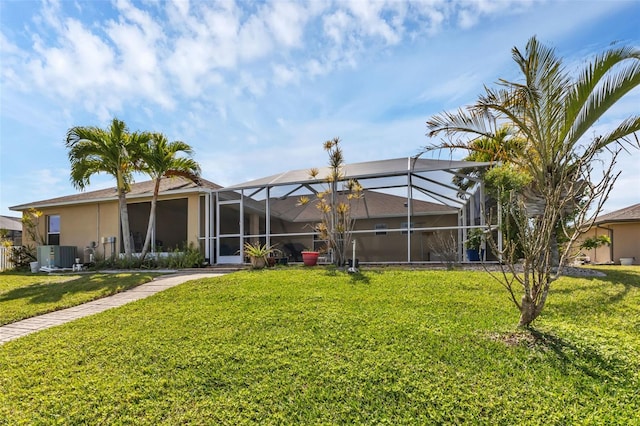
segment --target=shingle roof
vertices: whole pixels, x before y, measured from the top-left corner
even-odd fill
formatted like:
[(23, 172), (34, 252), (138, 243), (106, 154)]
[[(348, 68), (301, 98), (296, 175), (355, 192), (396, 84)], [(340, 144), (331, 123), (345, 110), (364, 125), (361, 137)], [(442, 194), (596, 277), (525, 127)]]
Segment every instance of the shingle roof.
[[(61, 205), (91, 203), (97, 201), (116, 200), (117, 196), (116, 187), (86, 192), (81, 192), (76, 194), (38, 201), (16, 206), (10, 207), (11, 210), (19, 211), (31, 208), (38, 208)], [(172, 177), (161, 180), (160, 191), (161, 194), (186, 192), (197, 192), (202, 189), (209, 189), (213, 190), (221, 188), (221, 186), (205, 179), (200, 178), (197, 184), (185, 178), (179, 177)], [(131, 184), (131, 191), (127, 194), (127, 198), (132, 198), (149, 197), (153, 195), (154, 183), (152, 180)]]
[(600, 216), (596, 219), (595, 223), (599, 225), (604, 223), (625, 222), (631, 222), (640, 221), (640, 203)]
[(22, 223), (20, 218), (16, 217), (4, 216), (0, 216), (0, 229), (5, 229), (11, 231), (22, 231)]
[[(378, 192), (364, 190), (362, 199), (352, 201), (351, 206), (353, 210), (351, 214), (354, 219), (361, 219), (403, 217), (407, 217), (407, 198)], [(293, 222), (309, 222), (321, 220), (321, 216), (316, 206), (316, 202), (312, 201), (304, 205), (299, 205), (299, 197), (292, 196), (284, 199), (271, 199), (270, 205), (271, 215)], [(412, 204), (412, 216), (458, 214), (458, 209), (430, 202), (413, 199)]]

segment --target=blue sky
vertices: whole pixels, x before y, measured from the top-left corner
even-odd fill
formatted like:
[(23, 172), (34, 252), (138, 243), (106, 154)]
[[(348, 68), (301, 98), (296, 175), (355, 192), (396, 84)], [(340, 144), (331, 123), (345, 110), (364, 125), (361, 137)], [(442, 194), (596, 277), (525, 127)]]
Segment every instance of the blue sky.
[[(183, 140), (193, 146), (205, 178), (226, 186), (288, 170), (325, 165), (322, 141), (338, 136), (342, 139), (347, 163), (416, 155), (428, 143), (425, 122), (431, 115), (468, 104), (497, 79), (518, 77), (511, 55), (511, 47), (523, 47), (532, 34), (555, 49), (571, 70), (614, 42), (640, 47), (640, 1), (415, 1), (262, 2), (166, 1), (36, 1), (0, 0), (0, 215), (17, 215), (7, 207), (77, 192), (69, 182), (69, 165), (63, 137), (72, 126), (106, 126), (114, 116), (124, 120), (131, 130), (161, 131), (171, 140)], [(640, 152), (620, 155), (618, 169), (623, 171), (604, 210), (610, 211), (640, 202)], [(636, 89), (594, 128), (597, 132), (640, 109), (640, 90)], [(114, 186), (109, 176), (95, 176), (89, 190)]]

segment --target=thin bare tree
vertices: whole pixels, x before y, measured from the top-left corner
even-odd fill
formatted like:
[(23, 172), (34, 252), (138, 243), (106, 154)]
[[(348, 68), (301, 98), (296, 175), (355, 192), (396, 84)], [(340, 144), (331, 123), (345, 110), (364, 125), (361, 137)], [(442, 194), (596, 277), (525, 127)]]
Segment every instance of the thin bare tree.
[[(552, 282), (558, 278), (572, 245), (582, 230), (592, 222), (600, 211), (618, 175), (614, 171), (616, 156), (621, 149), (640, 146), (637, 136), (640, 126), (640, 115), (634, 115), (620, 121), (618, 125), (606, 134), (589, 137), (599, 119), (626, 94), (640, 85), (640, 51), (632, 47), (614, 47), (597, 56), (575, 74), (565, 68), (553, 49), (539, 43), (536, 37), (531, 37), (523, 53), (515, 46), (512, 51), (513, 58), (522, 74), (520, 81), (499, 80), (497, 88), (485, 87), (485, 91), (472, 106), (453, 112), (443, 112), (427, 120), (428, 136), (445, 135), (445, 140), (426, 147), (426, 149), (474, 149), (474, 140), (478, 138), (498, 139), (500, 127), (508, 125), (525, 144), (521, 153), (508, 159), (532, 179), (523, 189), (510, 194), (509, 213), (520, 235), (524, 259), (522, 274), (508, 265), (501, 276), (496, 276), (509, 292), (511, 299), (520, 311), (519, 326), (528, 326), (542, 313)], [(597, 175), (594, 171), (595, 161), (601, 161), (603, 172)], [(563, 236), (566, 243), (558, 247), (558, 236)], [(507, 243), (506, 251), (513, 248)]]

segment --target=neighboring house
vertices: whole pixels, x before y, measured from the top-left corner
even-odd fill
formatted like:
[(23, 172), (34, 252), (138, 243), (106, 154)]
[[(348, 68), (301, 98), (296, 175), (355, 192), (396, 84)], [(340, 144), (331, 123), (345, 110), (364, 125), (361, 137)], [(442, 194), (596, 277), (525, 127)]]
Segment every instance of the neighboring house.
[[(311, 179), (307, 170), (294, 170), (224, 188), (203, 179), (199, 185), (177, 178), (162, 180), (154, 240), (158, 251), (179, 248), (186, 242), (197, 244), (211, 264), (240, 263), (244, 262), (243, 247), (244, 242), (258, 242), (277, 245), (291, 261), (299, 261), (302, 249), (321, 249), (325, 244), (314, 231), (314, 225), (320, 221), (320, 214), (313, 201), (305, 205), (299, 205), (300, 196), (312, 198), (327, 187), (322, 181)], [(442, 260), (442, 253), (436, 242), (448, 241), (462, 262), (463, 244), (469, 227), (482, 226), (481, 206), (484, 202), (483, 185), (478, 185), (475, 192), (461, 191), (452, 184), (452, 176), (461, 176), (460, 169), (488, 167), (489, 163), (480, 163), (412, 158), (399, 158), (345, 165), (343, 170), (345, 179), (356, 179), (364, 189), (364, 197), (354, 204), (352, 214), (356, 221), (354, 236), (358, 259), (362, 262), (425, 262)], [(85, 247), (94, 245), (99, 256), (108, 256), (123, 252), (116, 190), (111, 188), (15, 206), (11, 210), (24, 211), (32, 207), (44, 212), (41, 230), (50, 245), (76, 246), (79, 254)], [(141, 251), (147, 227), (153, 182), (135, 183), (127, 195), (129, 210), (132, 246), (135, 252)], [(328, 175), (325, 168), (320, 170), (319, 178)]]
[(22, 245), (22, 223), (21, 218), (17, 217), (4, 216), (0, 216), (0, 230), (6, 231), (6, 236), (5, 238), (12, 242), (12, 244), (17, 246)]
[[(85, 247), (94, 247), (96, 255), (106, 257), (123, 251), (117, 193), (115, 188), (108, 188), (14, 206), (11, 210), (24, 211), (34, 208), (43, 212), (40, 222), (40, 233), (44, 236), (48, 245), (75, 246), (78, 257), (82, 257)], [(219, 185), (203, 179), (197, 184), (183, 178), (176, 177), (162, 179), (157, 207), (156, 225), (153, 237), (156, 250), (166, 251), (182, 247), (186, 243), (201, 245), (202, 241), (198, 238), (202, 231), (202, 213), (212, 191), (218, 189)], [(132, 246), (137, 253), (141, 251), (146, 233), (154, 184), (153, 180), (133, 184), (127, 198)]]
[(611, 240), (611, 246), (603, 246), (593, 250), (582, 250), (583, 255), (589, 256), (591, 263), (620, 263), (620, 258), (633, 258), (633, 264), (640, 265), (640, 203), (604, 215), (598, 216), (594, 224), (583, 236), (582, 240), (591, 237), (602, 235), (608, 236)]

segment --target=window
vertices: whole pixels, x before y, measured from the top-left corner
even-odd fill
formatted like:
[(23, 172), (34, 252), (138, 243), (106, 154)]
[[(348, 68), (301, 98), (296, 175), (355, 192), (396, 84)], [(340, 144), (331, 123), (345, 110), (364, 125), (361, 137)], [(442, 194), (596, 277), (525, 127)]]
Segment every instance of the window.
[(387, 235), (386, 228), (387, 230), (387, 224), (385, 223), (378, 223), (380, 224), (375, 224), (375, 231), (376, 229), (375, 235)]
[[(406, 222), (402, 222), (401, 224), (401, 228), (406, 229), (408, 228), (408, 223)], [(415, 225), (414, 224), (412, 221), (409, 225), (409, 227), (413, 229)], [(405, 235), (407, 234), (407, 231), (402, 231), (402, 234)], [(412, 235), (414, 231), (412, 230), (410, 232)]]
[(51, 215), (47, 217), (47, 222), (46, 220), (47, 230), (47, 245), (60, 245), (60, 215)]

